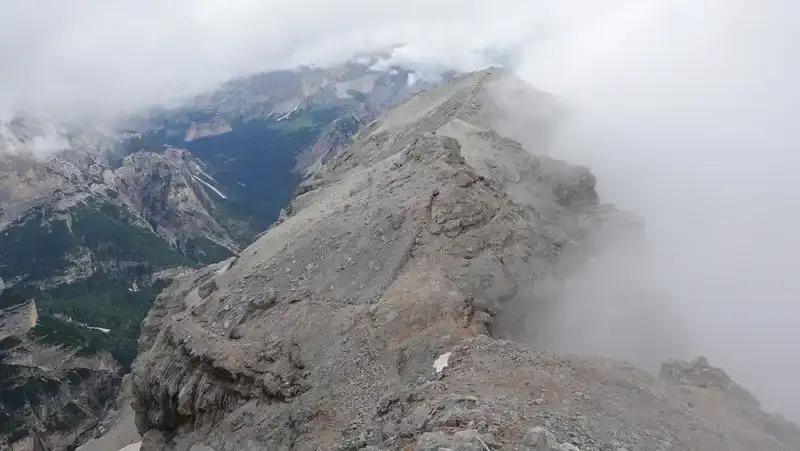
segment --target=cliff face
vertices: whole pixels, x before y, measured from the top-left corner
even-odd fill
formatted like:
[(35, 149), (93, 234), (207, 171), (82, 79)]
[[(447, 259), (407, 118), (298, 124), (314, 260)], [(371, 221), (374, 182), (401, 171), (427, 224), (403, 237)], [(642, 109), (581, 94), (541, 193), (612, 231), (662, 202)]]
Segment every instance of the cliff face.
[(36, 305), (33, 300), (0, 310), (0, 419), (0, 449), (31, 449), (30, 437), (26, 440), (19, 440), (27, 435), (30, 430), (47, 430), (47, 442), (58, 450), (72, 443), (83, 433), (92, 428), (105, 413), (118, 383), (117, 374), (119, 367), (112, 357), (106, 353), (88, 355), (69, 348), (66, 342), (76, 330), (68, 324), (63, 325), (48, 321), (39, 321)]
[(295, 171), (300, 172), (307, 176), (320, 169), (322, 165), (350, 146), (352, 136), (362, 127), (374, 119), (375, 114), (362, 112), (343, 115), (335, 120), (323, 130), (318, 139), (310, 146), (298, 155)]
[(203, 239), (221, 250), (238, 251), (236, 223), (218, 212), (218, 208), (215, 202), (226, 199), (226, 195), (216, 187), (216, 181), (204, 171), (199, 162), (187, 150), (168, 147), (161, 153), (139, 151), (127, 156), (120, 167), (105, 174), (107, 181), (121, 194), (122, 198), (138, 212), (157, 233), (178, 247), (185, 247), (194, 240)]
[(184, 141), (189, 142), (198, 139), (219, 135), (230, 132), (232, 129), (231, 125), (225, 120), (215, 118), (206, 123), (202, 123), (192, 122), (188, 129), (185, 136)]
[[(185, 151), (170, 148), (161, 153), (139, 152), (126, 158), (119, 167), (111, 163), (113, 137), (93, 135), (91, 130), (61, 127), (41, 121), (20, 118), (0, 123), (0, 306), (0, 418), (0, 444), (24, 448), (31, 444), (24, 438), (37, 427), (37, 415), (53, 449), (64, 449), (104, 414), (123, 370), (134, 358), (139, 325), (154, 297), (179, 268), (224, 259), (238, 249), (231, 235), (237, 224), (219, 219), (212, 180), (206, 180), (199, 161)], [(38, 308), (27, 309), (34, 299)]]
[[(179, 279), (160, 295), (143, 325), (139, 356), (134, 365), (133, 401), (138, 429), (143, 435), (142, 450), (488, 450), (636, 450), (679, 449), (747, 451), (797, 449), (750, 416), (740, 414), (739, 405), (717, 386), (692, 387), (657, 379), (629, 365), (604, 359), (560, 356), (494, 337), (514, 334), (512, 321), (500, 320), (519, 299), (522, 290), (548, 277), (558, 280), (599, 247), (609, 234), (636, 234), (637, 221), (598, 200), (593, 176), (585, 169), (547, 158), (494, 131), (502, 108), (492, 100), (493, 86), (520, 82), (494, 70), (463, 76), (406, 100), (356, 135), (351, 146), (326, 162), (304, 183), (282, 221), (234, 258)], [(551, 98), (528, 88), (521, 91), (532, 105), (547, 105)]]

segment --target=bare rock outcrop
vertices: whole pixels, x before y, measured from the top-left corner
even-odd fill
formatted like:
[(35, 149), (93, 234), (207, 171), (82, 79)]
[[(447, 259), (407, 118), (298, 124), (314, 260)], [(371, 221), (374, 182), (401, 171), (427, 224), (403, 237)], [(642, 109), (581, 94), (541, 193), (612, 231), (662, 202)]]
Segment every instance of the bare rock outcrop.
[(140, 151), (126, 157), (120, 168), (106, 173), (107, 182), (119, 191), (123, 199), (145, 218), (156, 233), (177, 245), (181, 245), (193, 237), (201, 236), (227, 249), (238, 250), (237, 240), (231, 233), (232, 225), (227, 224), (217, 210), (214, 197), (224, 199), (224, 194), (216, 189), (191, 154), (184, 149), (168, 148), (162, 153), (146, 152)]
[(35, 302), (30, 301), (0, 309), (0, 403), (0, 449), (22, 450), (31, 448), (31, 444), (35, 437), (26, 435), (28, 431), (42, 432), (47, 431), (46, 442), (54, 449), (63, 449), (80, 439), (81, 435), (92, 429), (105, 412), (119, 383), (119, 366), (107, 352), (94, 355), (84, 355), (48, 340), (48, 336), (58, 332), (37, 323), (38, 315)]
[[(463, 76), (407, 100), (358, 133), (350, 147), (324, 164), (306, 182), (281, 221), (233, 259), (181, 278), (160, 296), (144, 324), (140, 355), (135, 364), (133, 391), (137, 425), (143, 436), (142, 450), (570, 450), (793, 450), (740, 411), (723, 395), (715, 405), (692, 402), (713, 388), (685, 392), (682, 386), (664, 382), (629, 365), (604, 359), (561, 356), (497, 338), (504, 324), (495, 320), (521, 290), (548, 275), (556, 278), (568, 274), (575, 261), (594, 250), (602, 233), (630, 230), (630, 218), (599, 202), (589, 170), (540, 156), (493, 131), (494, 105), (488, 88), (509, 78), (491, 70)], [(531, 102), (549, 101), (532, 90)]]
[(132, 377), (129, 373), (123, 378), (119, 393), (113, 407), (103, 419), (96, 429), (97, 437), (90, 440), (78, 447), (76, 451), (116, 451), (122, 449), (130, 450), (129, 446), (141, 443), (141, 438), (137, 432), (134, 420), (134, 415), (131, 404), (131, 385)]
[(314, 173), (325, 163), (338, 155), (351, 144), (351, 138), (361, 127), (367, 123), (369, 118), (374, 118), (374, 113), (363, 111), (346, 114), (336, 119), (321, 133), (319, 138), (313, 144), (298, 155), (295, 171), (308, 175)]
[(701, 405), (706, 408), (710, 408), (716, 404), (718, 398), (723, 397), (726, 402), (723, 406), (714, 407), (735, 410), (754, 424), (763, 432), (773, 437), (780, 442), (789, 445), (789, 449), (800, 449), (800, 428), (795, 424), (787, 420), (781, 415), (762, 411), (760, 403), (754, 395), (731, 379), (723, 369), (711, 365), (706, 357), (700, 356), (690, 362), (675, 360), (671, 360), (663, 363), (659, 374), (659, 378), (674, 386), (680, 387), (682, 393), (692, 395), (691, 406)]
[(690, 362), (671, 360), (663, 363), (659, 375), (661, 379), (673, 384), (706, 388), (714, 388), (729, 393), (732, 397), (740, 400), (746, 405), (759, 406), (757, 399), (745, 389), (733, 381), (723, 369), (711, 366), (706, 357), (700, 356)]
[(184, 141), (189, 142), (198, 139), (219, 135), (230, 132), (233, 129), (229, 122), (221, 118), (216, 117), (206, 122), (192, 122), (186, 132)]

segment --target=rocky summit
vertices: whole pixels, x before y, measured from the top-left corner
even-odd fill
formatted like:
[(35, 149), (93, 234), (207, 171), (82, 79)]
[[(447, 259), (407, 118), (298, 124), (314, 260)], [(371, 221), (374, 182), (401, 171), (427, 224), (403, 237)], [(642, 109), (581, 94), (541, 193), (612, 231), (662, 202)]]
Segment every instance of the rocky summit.
[[(524, 450), (533, 451), (578, 450), (631, 451), (660, 450), (747, 451), (800, 449), (797, 427), (779, 417), (762, 412), (756, 400), (705, 360), (668, 362), (658, 378), (630, 365), (598, 357), (559, 355), (499, 337), (514, 338), (516, 311), (526, 290), (545, 279), (562, 280), (588, 257), (610, 243), (609, 236), (638, 236), (641, 224), (633, 217), (600, 202), (590, 171), (546, 157), (534, 140), (521, 144), (502, 128), (510, 114), (497, 95), (512, 93), (517, 102), (544, 111), (553, 108), (553, 98), (496, 69), (461, 76), (409, 98), (359, 130), (348, 145), (313, 169), (276, 225), (235, 256), (177, 279), (159, 296), (143, 325), (131, 388), (132, 404), (144, 451), (347, 450)], [(547, 129), (548, 124), (530, 123), (530, 130)]]

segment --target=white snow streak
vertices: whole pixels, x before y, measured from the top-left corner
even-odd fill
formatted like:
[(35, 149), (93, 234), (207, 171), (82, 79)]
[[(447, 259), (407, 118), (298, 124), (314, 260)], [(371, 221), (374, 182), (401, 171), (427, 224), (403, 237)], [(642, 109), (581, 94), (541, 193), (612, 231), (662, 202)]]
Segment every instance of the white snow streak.
[(193, 178), (198, 181), (205, 185), (212, 190), (223, 199), (227, 199), (227, 196), (225, 195), (219, 190), (207, 182), (198, 177), (194, 175), (192, 175)]
[(94, 326), (86, 326), (88, 329), (95, 330), (102, 332), (107, 334), (111, 332), (111, 330), (107, 328), (105, 328)]
[(212, 181), (215, 183), (219, 183), (219, 182), (215, 180), (215, 179), (203, 170), (199, 165), (195, 165), (196, 168), (203, 176)]

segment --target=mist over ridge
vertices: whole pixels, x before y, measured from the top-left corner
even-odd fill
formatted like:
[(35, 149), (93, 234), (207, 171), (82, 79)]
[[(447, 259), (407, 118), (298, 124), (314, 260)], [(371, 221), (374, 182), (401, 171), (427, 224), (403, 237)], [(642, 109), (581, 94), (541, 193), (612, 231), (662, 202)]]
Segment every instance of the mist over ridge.
[[(291, 5), (239, 0), (223, 11), (215, 1), (141, 2), (135, 7), (92, 1), (76, 7), (40, 0), (44, 15), (34, 15), (29, 7), (8, 5), (7, 25), (0, 34), (0, 59), (13, 62), (0, 78), (0, 114), (9, 115), (20, 109), (58, 116), (118, 114), (188, 94), (234, 76), (305, 62), (322, 64), (347, 57), (354, 52), (398, 42), (406, 43), (393, 52), (391, 61), (429, 71), (449, 66), (466, 72), (488, 65), (486, 48), (494, 48), (509, 56), (519, 77), (563, 100), (570, 114), (549, 152), (553, 156), (592, 167), (601, 197), (645, 218), (648, 241), (647, 262), (636, 279), (667, 313), (625, 307), (632, 299), (629, 263), (604, 266), (577, 279), (564, 311), (553, 313), (551, 328), (569, 330), (570, 341), (554, 343), (567, 352), (597, 352), (635, 360), (642, 352), (704, 354), (754, 391), (769, 408), (800, 418), (800, 395), (793, 378), (800, 368), (791, 345), (800, 339), (795, 322), (800, 281), (793, 273), (793, 263), (800, 250), (800, 189), (794, 179), (800, 169), (795, 122), (800, 104), (797, 24), (800, 6), (785, 0), (761, 4), (743, 1), (588, 1), (497, 1), (489, 9), (480, 1), (413, 1), (401, 7), (367, 1)], [(633, 350), (624, 345), (658, 328), (665, 340)], [(586, 303), (599, 292), (601, 302)], [(524, 129), (517, 138), (525, 144)]]

